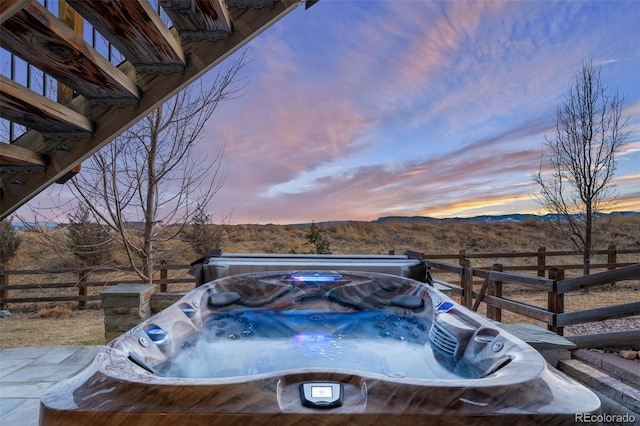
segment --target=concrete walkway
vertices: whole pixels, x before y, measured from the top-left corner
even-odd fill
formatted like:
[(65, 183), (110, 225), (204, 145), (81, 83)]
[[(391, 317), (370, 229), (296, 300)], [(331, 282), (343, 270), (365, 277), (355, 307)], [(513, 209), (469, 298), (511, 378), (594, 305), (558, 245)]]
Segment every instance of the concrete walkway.
[(73, 375), (90, 363), (102, 346), (76, 346), (62, 345), (58, 346), (46, 346), (0, 349), (0, 426), (35, 426), (39, 424), (39, 410), (40, 398), (49, 387), (62, 380)]

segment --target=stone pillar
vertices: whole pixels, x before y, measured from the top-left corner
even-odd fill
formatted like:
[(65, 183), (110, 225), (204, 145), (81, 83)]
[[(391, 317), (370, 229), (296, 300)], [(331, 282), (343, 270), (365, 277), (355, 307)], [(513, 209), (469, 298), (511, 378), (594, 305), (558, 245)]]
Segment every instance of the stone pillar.
[(105, 341), (109, 342), (142, 322), (151, 316), (151, 308), (150, 301), (155, 289), (154, 285), (140, 284), (119, 284), (106, 290), (101, 293), (102, 305), (104, 312), (105, 336)]
[(150, 302), (151, 306), (151, 315), (154, 315), (162, 311), (175, 303), (182, 297), (187, 293), (183, 292), (166, 292), (157, 292), (153, 294)]

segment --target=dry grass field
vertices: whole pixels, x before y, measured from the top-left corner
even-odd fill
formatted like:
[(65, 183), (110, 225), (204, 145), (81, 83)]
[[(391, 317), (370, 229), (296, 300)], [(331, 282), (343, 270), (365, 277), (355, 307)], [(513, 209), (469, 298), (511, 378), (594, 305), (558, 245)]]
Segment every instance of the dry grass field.
[[(461, 248), (470, 253), (530, 252), (544, 246), (548, 251), (572, 249), (569, 241), (558, 234), (552, 224), (533, 220), (522, 223), (510, 222), (455, 222), (441, 221), (433, 223), (411, 222), (396, 220), (383, 223), (371, 222), (354, 222), (332, 225), (322, 225), (334, 254), (386, 254), (391, 250), (400, 253), (411, 250), (432, 254), (458, 253)], [(226, 252), (263, 253), (288, 253), (292, 250), (301, 253), (308, 252), (313, 248), (306, 244), (305, 234), (309, 231), (309, 226), (264, 224), (266, 225), (210, 225), (220, 237), (219, 243), (209, 248), (219, 248)], [(65, 231), (61, 229), (43, 231), (50, 237), (48, 242), (30, 232), (21, 232), (23, 242), (18, 253), (9, 266), (14, 269), (56, 268), (74, 265), (73, 255), (60, 242), (65, 241)], [(594, 235), (594, 249), (606, 249), (609, 244), (616, 244), (619, 249), (640, 249), (640, 217), (613, 217), (599, 220)], [(186, 243), (176, 239), (159, 246), (159, 257), (170, 263), (189, 263), (201, 256)], [(125, 264), (124, 254), (115, 249), (113, 264)]]
[[(478, 222), (456, 222), (414, 223), (398, 220), (384, 223), (355, 222), (323, 226), (333, 254), (385, 254), (392, 250), (399, 254), (411, 250), (429, 254), (456, 254), (463, 248), (469, 253), (535, 252), (540, 247), (546, 247), (547, 251), (571, 250), (570, 242), (558, 234), (551, 224), (531, 220), (523, 223), (507, 222), (482, 223)], [(52, 344), (103, 344), (103, 316), (96, 302), (86, 310), (78, 310), (72, 303), (24, 304), (9, 306), (12, 316), (0, 319), (0, 348)], [(306, 244), (305, 234), (309, 231), (308, 226), (267, 224), (263, 225), (210, 225), (220, 234), (220, 242), (216, 246), (226, 252), (270, 253), (308, 252), (313, 248)], [(23, 242), (17, 255), (8, 266), (12, 270), (67, 267), (78, 266), (70, 253), (62, 244), (50, 241), (62, 241), (65, 237), (63, 228), (45, 231), (51, 239), (45, 240), (32, 232), (21, 232)], [(594, 236), (594, 249), (602, 250), (614, 243), (618, 249), (640, 249), (640, 217), (620, 218), (601, 219)], [(595, 289), (588, 295), (575, 295), (566, 299), (566, 311), (640, 300), (640, 280), (618, 284), (614, 289)], [(175, 240), (160, 247), (159, 257), (173, 264), (187, 264), (202, 256), (182, 241)], [(536, 258), (506, 259), (473, 260), (473, 266), (489, 266), (497, 261), (506, 265), (535, 265)], [(546, 294), (520, 292), (526, 302), (545, 307)], [(21, 278), (26, 281), (17, 282), (20, 278), (11, 276), (11, 284), (41, 281), (50, 282), (58, 278), (49, 276)], [(556, 265), (581, 263), (579, 255), (549, 260)], [(618, 255), (618, 262), (640, 262), (640, 254)], [(113, 264), (124, 264), (124, 255), (115, 249)], [(592, 263), (606, 262), (606, 255), (593, 258)], [(568, 277), (578, 275), (580, 270), (567, 272)], [(511, 321), (522, 321), (516, 316), (509, 316)], [(123, 279), (114, 275), (113, 280)], [(482, 306), (478, 312), (485, 312)]]

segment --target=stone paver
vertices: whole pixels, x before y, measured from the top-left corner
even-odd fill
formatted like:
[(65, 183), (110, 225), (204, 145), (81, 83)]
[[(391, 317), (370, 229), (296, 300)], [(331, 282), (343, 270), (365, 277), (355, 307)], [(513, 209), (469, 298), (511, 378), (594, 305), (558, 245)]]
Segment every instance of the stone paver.
[(46, 346), (0, 349), (0, 426), (38, 426), (40, 398), (51, 386), (60, 381), (75, 374), (91, 362), (98, 351), (103, 346), (79, 346), (63, 345), (59, 346)]

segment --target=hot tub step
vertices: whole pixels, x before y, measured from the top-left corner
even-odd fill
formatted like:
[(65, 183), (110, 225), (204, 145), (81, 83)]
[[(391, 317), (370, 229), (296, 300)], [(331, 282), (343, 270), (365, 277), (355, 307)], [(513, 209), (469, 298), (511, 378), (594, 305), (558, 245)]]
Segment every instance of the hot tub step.
[(579, 349), (572, 352), (572, 357), (596, 368), (615, 378), (625, 384), (640, 390), (640, 362), (621, 358), (611, 353), (604, 353), (597, 351), (593, 351), (586, 349)]
[(530, 345), (540, 353), (551, 366), (558, 367), (559, 361), (571, 359), (571, 354), (570, 350), (575, 348), (575, 344), (563, 337), (533, 324), (523, 323), (514, 323), (508, 324), (496, 323), (497, 325)]
[[(576, 359), (560, 360), (558, 368), (562, 371), (586, 385), (596, 392), (599, 396), (603, 395), (614, 402), (621, 405), (628, 410), (638, 419), (640, 419), (640, 390), (625, 384), (604, 372), (601, 371)], [(603, 412), (610, 413), (616, 407), (603, 407)], [(604, 398), (601, 398), (604, 404)]]

